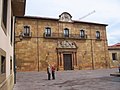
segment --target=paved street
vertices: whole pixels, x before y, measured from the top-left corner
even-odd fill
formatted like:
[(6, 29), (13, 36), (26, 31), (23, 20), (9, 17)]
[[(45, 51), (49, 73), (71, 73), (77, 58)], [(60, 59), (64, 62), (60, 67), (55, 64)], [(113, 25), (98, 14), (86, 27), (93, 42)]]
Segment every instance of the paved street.
[(43, 72), (17, 72), (17, 81), (16, 85), (15, 85), (13, 90), (120, 90), (120, 77), (118, 77), (110, 76), (110, 73), (114, 73), (119, 71), (116, 69), (102, 69), (100, 70), (85, 70), (69, 71), (57, 71), (56, 74), (56, 79), (54, 80), (47, 80), (47, 73), (42, 71)]

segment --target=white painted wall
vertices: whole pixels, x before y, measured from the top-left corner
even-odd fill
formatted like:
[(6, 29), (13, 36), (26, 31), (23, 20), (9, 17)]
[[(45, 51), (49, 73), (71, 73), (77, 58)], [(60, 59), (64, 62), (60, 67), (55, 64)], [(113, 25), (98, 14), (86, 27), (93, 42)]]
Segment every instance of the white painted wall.
[(6, 53), (6, 78), (8, 78), (10, 74), (10, 57), (11, 55), (13, 59), (13, 46), (14, 44), (11, 45), (10, 37), (11, 33), (11, 0), (8, 0), (8, 7), (7, 11), (8, 9), (7, 14), (7, 33), (5, 34), (2, 27), (1, 27), (2, 13), (2, 4), (3, 0), (0, 0), (0, 48), (4, 50)]

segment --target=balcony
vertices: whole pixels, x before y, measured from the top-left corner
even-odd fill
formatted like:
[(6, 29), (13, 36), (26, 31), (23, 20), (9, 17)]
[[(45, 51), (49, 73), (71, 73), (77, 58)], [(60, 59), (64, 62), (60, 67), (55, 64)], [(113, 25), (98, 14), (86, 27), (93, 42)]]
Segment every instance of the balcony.
[(25, 38), (31, 38), (32, 36), (32, 32), (28, 33), (22, 33), (24, 39)]
[(77, 39), (86, 40), (87, 39), (87, 35), (83, 36), (80, 36), (80, 34), (73, 34), (65, 35), (62, 33), (56, 33), (48, 34), (44, 33), (43, 36), (44, 38), (49, 39)]

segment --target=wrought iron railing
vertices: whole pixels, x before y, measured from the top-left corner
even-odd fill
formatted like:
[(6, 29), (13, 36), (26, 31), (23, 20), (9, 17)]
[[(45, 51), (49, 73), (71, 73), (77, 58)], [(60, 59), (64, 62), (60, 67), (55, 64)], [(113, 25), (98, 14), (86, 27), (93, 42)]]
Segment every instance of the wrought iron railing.
[(78, 39), (87, 39), (87, 35), (81, 36), (79, 35), (81, 34), (73, 34), (65, 35), (62, 33), (54, 33), (48, 34), (44, 33), (43, 37), (44, 35), (44, 38), (65, 38)]

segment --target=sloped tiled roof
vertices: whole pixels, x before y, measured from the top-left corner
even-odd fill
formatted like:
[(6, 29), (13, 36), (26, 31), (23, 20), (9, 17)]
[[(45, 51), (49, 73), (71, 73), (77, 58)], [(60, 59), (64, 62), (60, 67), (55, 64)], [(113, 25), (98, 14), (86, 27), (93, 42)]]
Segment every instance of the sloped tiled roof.
[(120, 43), (116, 43), (118, 44), (111, 45), (110, 47), (119, 47), (120, 45)]
[(110, 46), (108, 46), (108, 50), (120, 50), (120, 43), (115, 44)]

